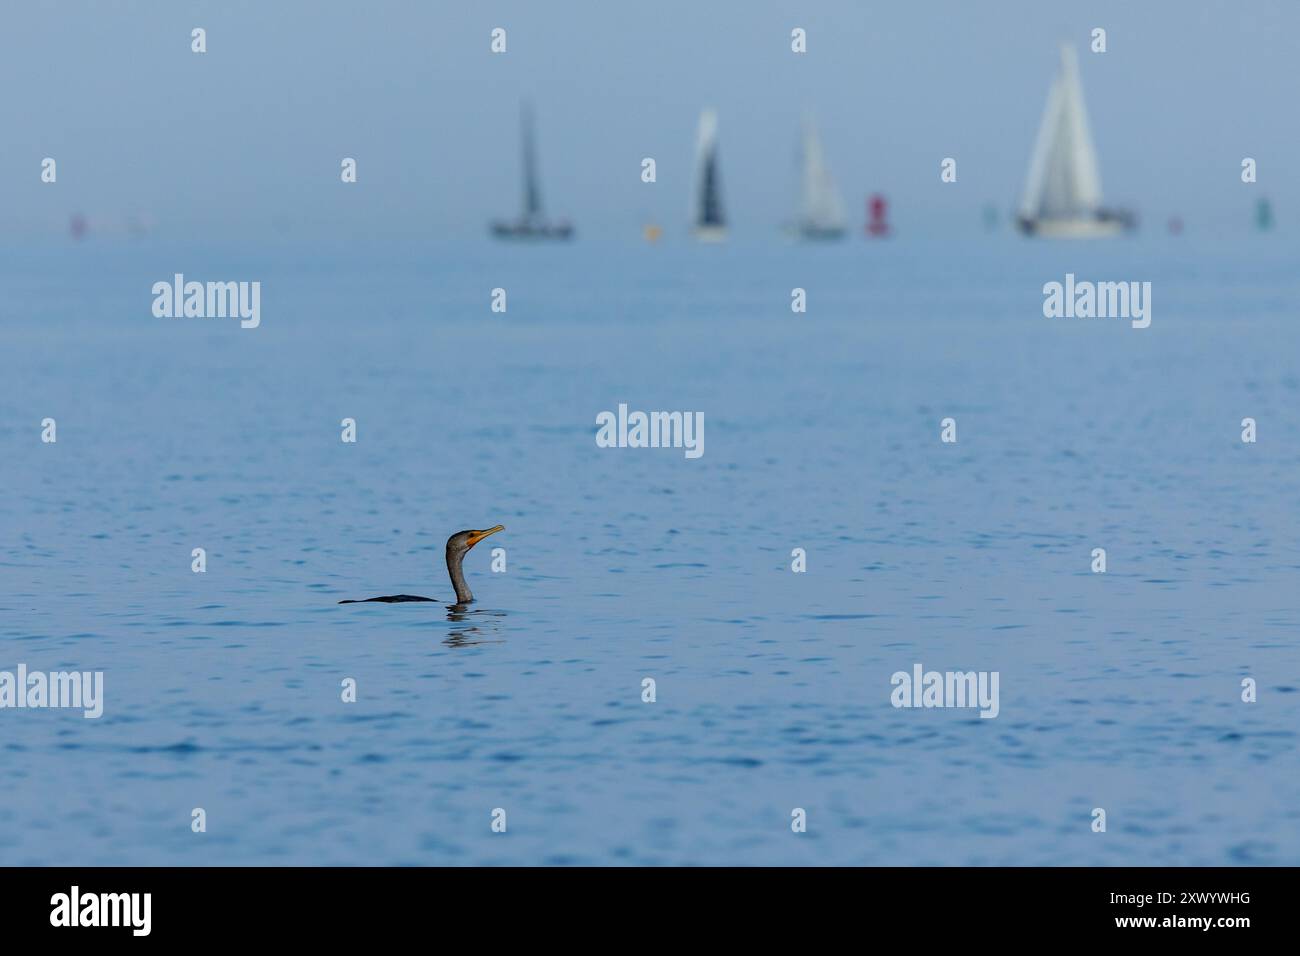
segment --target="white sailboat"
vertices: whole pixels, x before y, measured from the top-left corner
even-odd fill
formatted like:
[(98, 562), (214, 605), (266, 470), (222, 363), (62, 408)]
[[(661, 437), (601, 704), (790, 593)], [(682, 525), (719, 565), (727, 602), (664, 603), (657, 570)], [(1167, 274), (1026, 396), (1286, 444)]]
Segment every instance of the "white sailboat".
[(720, 242), (726, 238), (727, 230), (722, 204), (717, 144), (717, 116), (714, 110), (705, 108), (700, 117), (697, 136), (695, 191), (692, 202), (692, 232), (698, 240), (710, 242)]
[(1090, 132), (1074, 49), (1062, 44), (1060, 69), (1052, 84), (1036, 141), (1017, 219), (1020, 229), (1027, 234), (1059, 238), (1090, 238), (1112, 236), (1133, 227), (1133, 217), (1128, 212), (1104, 209), (1097, 159)]
[(823, 149), (811, 116), (805, 115), (803, 123), (803, 134), (801, 154), (801, 167), (802, 183), (800, 212), (794, 226), (795, 231), (801, 238), (811, 240), (830, 240), (843, 238), (847, 231), (842, 201), (825, 162)]

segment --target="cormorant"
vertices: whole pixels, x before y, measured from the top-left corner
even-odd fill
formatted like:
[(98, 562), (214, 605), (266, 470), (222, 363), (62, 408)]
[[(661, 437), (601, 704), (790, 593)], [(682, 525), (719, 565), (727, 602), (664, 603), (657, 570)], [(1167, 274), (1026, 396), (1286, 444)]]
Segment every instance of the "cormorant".
[[(472, 602), (474, 598), (465, 580), (462, 568), (462, 564), (465, 554), (482, 539), (505, 529), (502, 524), (486, 530), (465, 530), (453, 534), (446, 543), (446, 563), (456, 596), (456, 603), (462, 605)], [(339, 604), (376, 602), (383, 603), (434, 602), (431, 598), (403, 594), (377, 597), (360, 600), (342, 600)]]

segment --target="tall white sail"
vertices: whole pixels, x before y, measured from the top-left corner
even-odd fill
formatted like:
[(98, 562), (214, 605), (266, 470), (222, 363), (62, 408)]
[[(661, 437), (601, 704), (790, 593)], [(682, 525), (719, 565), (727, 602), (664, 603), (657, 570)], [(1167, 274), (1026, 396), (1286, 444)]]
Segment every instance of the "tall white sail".
[(721, 184), (717, 146), (717, 113), (710, 108), (701, 112), (697, 134), (695, 187), (692, 200), (691, 219), (695, 234), (701, 239), (716, 240), (725, 237), (726, 224), (721, 195)]
[(843, 204), (825, 162), (823, 149), (811, 117), (805, 116), (803, 127), (802, 166), (802, 198), (799, 227), (806, 233), (822, 233), (831, 234), (843, 232), (845, 228)]
[(1102, 188), (1074, 51), (1067, 45), (1062, 45), (1060, 70), (1052, 83), (1035, 145), (1019, 211), (1021, 224), (1034, 231), (1051, 231), (1053, 223), (1072, 223), (1074, 231), (1082, 231), (1085, 224), (1092, 224), (1091, 232), (1104, 222), (1108, 231), (1124, 224), (1119, 219), (1111, 219), (1102, 211)]

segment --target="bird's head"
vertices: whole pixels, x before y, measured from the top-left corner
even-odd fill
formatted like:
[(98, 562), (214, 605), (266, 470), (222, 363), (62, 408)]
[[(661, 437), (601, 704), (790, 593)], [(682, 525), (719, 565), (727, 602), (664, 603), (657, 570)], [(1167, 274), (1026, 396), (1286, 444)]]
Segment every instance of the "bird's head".
[(483, 530), (463, 530), (452, 535), (448, 540), (446, 546), (447, 555), (449, 559), (454, 556), (461, 557), (483, 539), (504, 529), (504, 525), (497, 525), (489, 529)]

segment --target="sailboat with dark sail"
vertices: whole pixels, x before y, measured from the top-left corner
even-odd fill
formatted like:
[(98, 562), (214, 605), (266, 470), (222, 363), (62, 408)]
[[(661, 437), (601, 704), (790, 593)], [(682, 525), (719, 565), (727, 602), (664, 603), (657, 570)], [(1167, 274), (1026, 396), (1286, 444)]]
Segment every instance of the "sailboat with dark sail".
[(792, 230), (799, 238), (806, 240), (841, 240), (847, 232), (842, 202), (825, 161), (821, 143), (811, 116), (805, 115), (803, 123), (803, 135), (800, 159), (802, 184), (800, 209)]
[(696, 166), (696, 182), (692, 205), (692, 232), (699, 241), (718, 242), (725, 240), (727, 233), (726, 222), (722, 204), (717, 144), (717, 115), (713, 109), (705, 109), (701, 114), (697, 135)]
[(572, 224), (566, 220), (549, 221), (544, 214), (537, 166), (534, 128), (531, 108), (525, 104), (521, 114), (523, 185), (523, 212), (519, 218), (511, 221), (498, 220), (491, 223), (491, 233), (498, 238), (530, 240), (569, 240), (575, 232)]
[(1133, 228), (1135, 219), (1130, 212), (1104, 208), (1096, 153), (1092, 141), (1074, 49), (1062, 44), (1060, 69), (1050, 88), (1017, 218), (1018, 227), (1026, 234), (1057, 238), (1091, 238), (1111, 236)]

